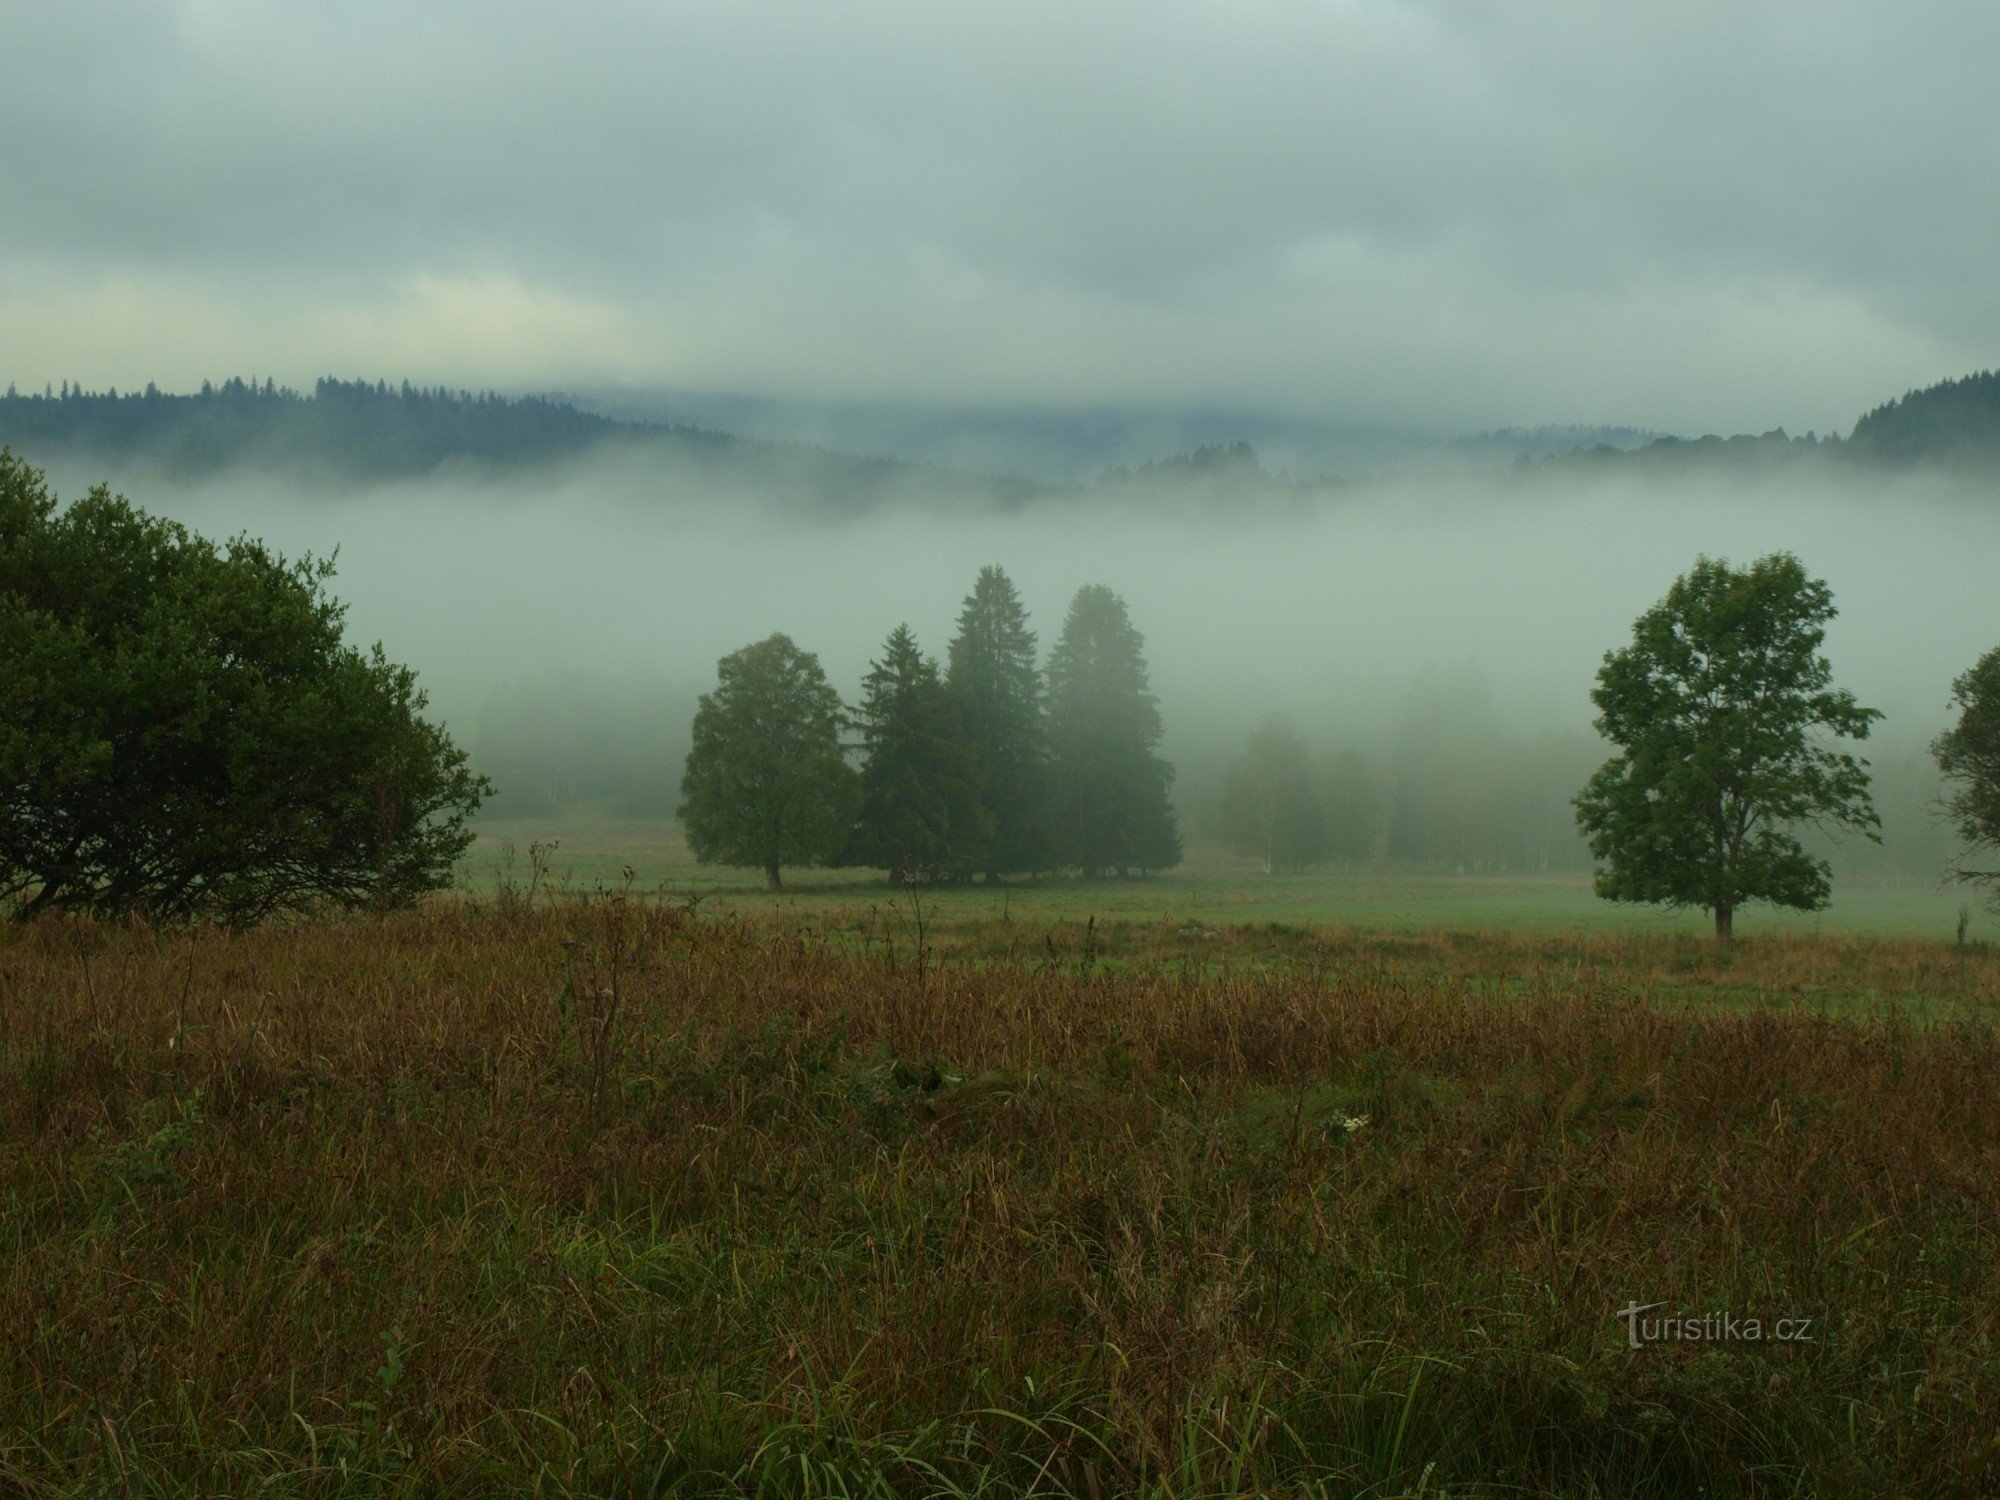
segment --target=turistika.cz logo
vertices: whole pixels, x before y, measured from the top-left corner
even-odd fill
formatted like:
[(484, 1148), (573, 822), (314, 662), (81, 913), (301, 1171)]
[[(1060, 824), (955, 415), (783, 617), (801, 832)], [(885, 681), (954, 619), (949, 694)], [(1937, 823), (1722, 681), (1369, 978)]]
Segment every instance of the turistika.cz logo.
[(1633, 1301), (1614, 1315), (1625, 1324), (1628, 1346), (1636, 1349), (1648, 1344), (1667, 1342), (1777, 1342), (1788, 1343), (1816, 1341), (1818, 1330), (1817, 1318), (1792, 1316), (1769, 1320), (1756, 1317), (1739, 1317), (1725, 1309), (1697, 1315), (1669, 1314), (1646, 1316), (1668, 1304), (1660, 1302), (1641, 1305)]

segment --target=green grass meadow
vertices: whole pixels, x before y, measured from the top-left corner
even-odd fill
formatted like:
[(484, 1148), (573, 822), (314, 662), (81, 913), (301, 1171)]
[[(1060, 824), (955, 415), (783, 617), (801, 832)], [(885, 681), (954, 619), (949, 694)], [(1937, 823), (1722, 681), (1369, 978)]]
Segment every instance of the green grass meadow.
[[(1171, 871), (1132, 879), (1087, 881), (1060, 877), (925, 892), (946, 924), (1002, 919), (1020, 923), (1193, 923), (1399, 932), (1472, 931), (1534, 934), (1701, 935), (1710, 929), (1704, 913), (1608, 903), (1595, 896), (1583, 874), (1493, 874), (1339, 868), (1272, 874), (1216, 844), (1190, 840), (1186, 862)], [(460, 873), (470, 890), (491, 892), (507, 880), (527, 884), (533, 845), (549, 846), (547, 875), (556, 887), (579, 894), (632, 882), (637, 889), (699, 893), (714, 907), (754, 916), (785, 910), (806, 914), (879, 906), (898, 897), (877, 871), (789, 869), (782, 893), (766, 891), (761, 871), (700, 865), (670, 820), (620, 819), (578, 811), (552, 818), (483, 820)], [(1814, 914), (1750, 906), (1737, 919), (1739, 934), (1865, 936), (1955, 939), (1961, 910), (1969, 907), (1969, 939), (2000, 939), (2000, 917), (1957, 888), (1921, 886), (1842, 888), (1837, 882), (1832, 906)]]

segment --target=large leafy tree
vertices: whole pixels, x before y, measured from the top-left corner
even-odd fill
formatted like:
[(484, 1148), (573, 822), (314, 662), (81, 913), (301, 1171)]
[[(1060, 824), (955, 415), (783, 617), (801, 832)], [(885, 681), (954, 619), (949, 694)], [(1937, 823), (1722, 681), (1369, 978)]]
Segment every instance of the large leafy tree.
[(1599, 730), (1617, 749), (1576, 799), (1578, 821), (1597, 860), (1596, 889), (1608, 899), (1697, 907), (1713, 912), (1718, 938), (1731, 936), (1735, 911), (1752, 900), (1807, 910), (1821, 909), (1831, 896), (1829, 867), (1801, 847), (1794, 830), (1805, 824), (1875, 836), (1879, 823), (1869, 796), (1866, 763), (1828, 743), (1830, 736), (1864, 740), (1880, 714), (1831, 686), (1831, 665), (1820, 652), (1826, 623), (1836, 615), (1830, 590), (1789, 554), (1773, 554), (1741, 570), (1705, 556), (1635, 623), (1631, 645), (1606, 655), (1593, 694)]
[(1040, 870), (1047, 864), (1048, 759), (1042, 680), (1036, 661), (1036, 639), (1013, 584), (1002, 568), (983, 567), (959, 615), (957, 634), (949, 646), (945, 684), (965, 742), (975, 758), (980, 799), (993, 821), (982, 864), (989, 881), (1004, 873)]
[(717, 689), (701, 696), (692, 728), (692, 745), (685, 762), (680, 818), (691, 848), (701, 861), (763, 868), (771, 889), (781, 888), (783, 865), (822, 865), (837, 858), (848, 836), (857, 800), (856, 774), (845, 761), (840, 737), (845, 711), (816, 658), (779, 633), (720, 659)]
[(489, 788), (442, 729), (424, 719), (425, 697), (408, 669), (343, 643), (344, 607), (326, 593), (331, 561), (287, 561), (246, 537), (218, 546), (99, 488), (61, 509), (40, 474), (0, 448), (0, 905), (23, 915), (55, 910), (252, 921), (276, 912), (321, 906), (398, 905), (446, 884), (471, 835), (465, 823)]
[(1048, 715), (1053, 797), (1052, 839), (1057, 861), (1091, 873), (1167, 868), (1179, 862), (1182, 847), (1168, 793), (1174, 775), (1172, 766), (1154, 753), (1163, 732), (1157, 702), (1150, 691), (1141, 635), (1131, 624), (1124, 602), (1108, 586), (1086, 585), (1075, 596), (1048, 664)]
[(2000, 901), (2000, 803), (2000, 648), (1994, 648), (1952, 684), (1952, 699), (1959, 719), (1933, 742), (1932, 751), (1946, 784), (1941, 806), (1965, 848), (1953, 872), (1962, 881), (1989, 886)]
[(972, 757), (961, 737), (935, 661), (924, 656), (906, 624), (893, 631), (865, 679), (857, 720), (864, 740), (860, 809), (847, 857), (851, 862), (889, 870), (898, 882), (969, 873), (985, 853), (993, 824), (978, 799)]
[(1327, 860), (1333, 853), (1331, 821), (1316, 789), (1309, 751), (1291, 720), (1281, 713), (1268, 714), (1249, 736), (1243, 754), (1233, 763), (1226, 777), (1219, 815), (1223, 833), (1239, 851), (1260, 856), (1267, 873), (1279, 869), (1295, 869)]

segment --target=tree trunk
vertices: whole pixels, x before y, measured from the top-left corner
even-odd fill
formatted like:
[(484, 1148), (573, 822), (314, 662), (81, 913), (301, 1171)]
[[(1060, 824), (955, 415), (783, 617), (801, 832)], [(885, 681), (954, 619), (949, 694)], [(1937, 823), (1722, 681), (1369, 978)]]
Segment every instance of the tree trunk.
[(776, 891), (782, 889), (782, 884), (779, 864), (774, 860), (766, 863), (765, 870), (769, 890)]
[(1715, 907), (1715, 930), (1717, 941), (1725, 943), (1733, 939), (1733, 905), (1725, 903)]
[(28, 901), (19, 911), (19, 916), (24, 919), (31, 918), (54, 906), (63, 888), (63, 882), (59, 878), (43, 884), (35, 896)]

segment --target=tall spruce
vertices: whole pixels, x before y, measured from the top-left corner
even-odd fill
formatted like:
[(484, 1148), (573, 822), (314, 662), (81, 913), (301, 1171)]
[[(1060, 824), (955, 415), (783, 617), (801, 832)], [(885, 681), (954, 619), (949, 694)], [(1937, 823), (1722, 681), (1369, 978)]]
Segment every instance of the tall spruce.
[(887, 869), (898, 882), (965, 875), (986, 855), (992, 824), (978, 800), (972, 756), (962, 739), (936, 661), (923, 655), (907, 625), (898, 625), (865, 679), (858, 721), (864, 741), (860, 809), (847, 862)]
[(1179, 862), (1182, 846), (1168, 794), (1174, 768), (1154, 753), (1163, 732), (1156, 698), (1150, 693), (1142, 639), (1119, 596), (1103, 585), (1086, 585), (1075, 596), (1047, 668), (1054, 849), (1059, 862), (1092, 873), (1163, 869)]
[(957, 634), (949, 646), (945, 683), (965, 744), (974, 757), (980, 800), (991, 817), (992, 828), (982, 865), (989, 881), (1002, 874), (1040, 870), (1048, 866), (1048, 752), (1041, 676), (1036, 663), (1036, 638), (1012, 581), (1000, 567), (983, 567), (960, 613)]

